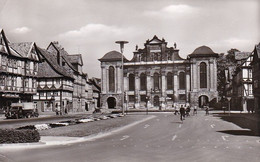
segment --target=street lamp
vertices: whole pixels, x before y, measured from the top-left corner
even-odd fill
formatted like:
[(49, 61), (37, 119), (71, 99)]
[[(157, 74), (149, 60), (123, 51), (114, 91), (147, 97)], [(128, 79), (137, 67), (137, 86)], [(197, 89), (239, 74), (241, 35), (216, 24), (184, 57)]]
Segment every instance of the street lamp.
[(123, 61), (124, 55), (123, 57), (124, 48), (124, 44), (126, 44), (129, 42), (127, 41), (117, 41), (114, 43), (120, 44), (120, 49), (122, 56), (121, 60), (122, 66), (122, 113), (124, 116), (124, 72), (123, 69), (124, 71), (123, 66)]

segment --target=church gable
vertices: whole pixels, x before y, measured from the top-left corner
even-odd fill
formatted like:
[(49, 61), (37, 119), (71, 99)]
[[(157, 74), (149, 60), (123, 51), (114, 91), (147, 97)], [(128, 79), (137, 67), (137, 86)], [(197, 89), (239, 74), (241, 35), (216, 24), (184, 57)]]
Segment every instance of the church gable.
[(164, 39), (160, 40), (156, 35), (150, 40), (149, 41), (148, 39), (146, 44), (160, 44), (165, 43), (165, 40)]
[(167, 47), (167, 42), (163, 39), (165, 38), (159, 39), (156, 35), (150, 40), (148, 39), (144, 45), (145, 45), (145, 48), (143, 49), (138, 49), (138, 46), (136, 46), (136, 51), (134, 52), (134, 56), (131, 62), (155, 62), (166, 61), (183, 60), (179, 55), (179, 50), (175, 47), (177, 47), (176, 43), (174, 43), (174, 47)]

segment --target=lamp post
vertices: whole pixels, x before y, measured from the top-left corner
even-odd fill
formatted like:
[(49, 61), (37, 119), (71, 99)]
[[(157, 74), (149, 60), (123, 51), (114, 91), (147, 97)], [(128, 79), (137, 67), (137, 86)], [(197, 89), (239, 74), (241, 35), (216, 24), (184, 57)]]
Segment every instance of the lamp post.
[(120, 44), (120, 49), (122, 56), (121, 60), (122, 66), (122, 89), (121, 87), (122, 93), (122, 114), (124, 115), (125, 114), (124, 111), (124, 73), (123, 69), (124, 71), (123, 66), (123, 62), (124, 54), (123, 56), (124, 48), (124, 44), (126, 44), (129, 42), (127, 41), (117, 41), (114, 43)]

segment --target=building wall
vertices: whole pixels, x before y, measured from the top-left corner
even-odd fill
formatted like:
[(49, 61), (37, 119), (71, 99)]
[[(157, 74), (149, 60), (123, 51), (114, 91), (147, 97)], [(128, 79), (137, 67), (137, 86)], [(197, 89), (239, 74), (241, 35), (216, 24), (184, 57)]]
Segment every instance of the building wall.
[(254, 103), (254, 111), (259, 114), (260, 112), (260, 61), (257, 55), (257, 54), (256, 52), (254, 57), (255, 61), (255, 62), (252, 67), (253, 72), (252, 76), (253, 82), (253, 87)]
[(67, 112), (71, 112), (73, 111), (72, 106), (72, 101), (73, 85), (72, 80), (69, 80), (65, 78), (43, 78), (38, 80), (38, 87), (37, 92), (33, 97), (33, 99), (38, 108), (38, 112), (53, 112), (58, 111), (63, 113)]
[[(198, 106), (199, 104), (199, 97), (202, 96), (207, 96), (208, 100), (210, 101), (215, 98), (217, 99), (218, 94), (217, 89), (217, 67), (216, 58), (214, 57), (196, 57), (190, 59), (191, 67), (191, 105), (195, 105)], [(200, 88), (200, 64), (203, 63), (201, 62), (206, 63), (207, 71), (207, 88)]]
[[(0, 109), (3, 109), (12, 104), (10, 103), (23, 102), (32, 102), (33, 95), (36, 94), (37, 90), (37, 83), (36, 79), (38, 71), (38, 61), (25, 58), (9, 55), (3, 52), (0, 52), (0, 101), (1, 99)], [(35, 58), (37, 58), (35, 51), (30, 53), (32, 54), (30, 55), (35, 55)]]

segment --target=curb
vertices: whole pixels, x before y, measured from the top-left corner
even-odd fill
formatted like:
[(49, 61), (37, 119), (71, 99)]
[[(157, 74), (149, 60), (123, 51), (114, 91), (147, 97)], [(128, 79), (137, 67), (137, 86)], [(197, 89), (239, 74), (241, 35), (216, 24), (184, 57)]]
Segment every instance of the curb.
[[(156, 116), (153, 115), (143, 119), (129, 124), (121, 127), (115, 128), (107, 132), (102, 132), (83, 137), (73, 137), (55, 136), (42, 136), (40, 141), (41, 142), (33, 143), (20, 143), (4, 144), (0, 144), (0, 150), (3, 149), (10, 149), (12, 150), (29, 148), (44, 147), (48, 146), (65, 145), (82, 142), (91, 141), (95, 141), (95, 140), (112, 134), (113, 133), (121, 131), (151, 119), (155, 118)], [(49, 139), (42, 140), (42, 137), (45, 138), (56, 138), (56, 140), (47, 140)]]

